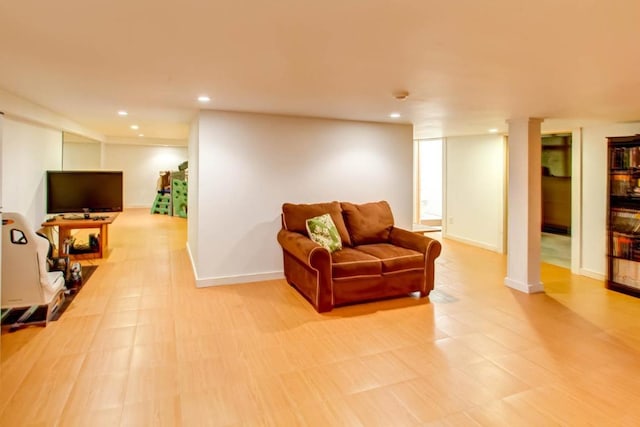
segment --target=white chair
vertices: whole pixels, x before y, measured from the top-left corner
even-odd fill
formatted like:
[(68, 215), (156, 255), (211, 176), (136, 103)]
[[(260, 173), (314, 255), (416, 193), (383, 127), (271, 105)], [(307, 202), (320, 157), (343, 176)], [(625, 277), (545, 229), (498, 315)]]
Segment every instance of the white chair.
[[(49, 271), (48, 267), (47, 258), (50, 243), (47, 239), (36, 234), (23, 216), (19, 213), (7, 212), (2, 214), (2, 268), (1, 297), (2, 317), (7, 319), (10, 312), (20, 309), (26, 309), (16, 322), (12, 323), (11, 327), (16, 328), (27, 324), (42, 323), (46, 324), (64, 300), (65, 284), (65, 278), (62, 271)], [(42, 306), (46, 306), (47, 310), (45, 318), (29, 321), (30, 317)]]

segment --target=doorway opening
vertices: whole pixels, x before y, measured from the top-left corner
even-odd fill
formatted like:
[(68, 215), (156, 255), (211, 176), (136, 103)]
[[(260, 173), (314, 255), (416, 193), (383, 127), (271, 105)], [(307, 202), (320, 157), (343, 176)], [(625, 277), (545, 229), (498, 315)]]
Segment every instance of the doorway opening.
[(415, 228), (426, 231), (441, 231), (442, 221), (443, 189), (443, 138), (437, 138), (435, 139), (425, 139), (416, 141), (417, 159), (416, 223)]
[(572, 133), (559, 133), (557, 134), (542, 135), (542, 157), (542, 225), (541, 256), (541, 261), (571, 269), (571, 200), (572, 158)]

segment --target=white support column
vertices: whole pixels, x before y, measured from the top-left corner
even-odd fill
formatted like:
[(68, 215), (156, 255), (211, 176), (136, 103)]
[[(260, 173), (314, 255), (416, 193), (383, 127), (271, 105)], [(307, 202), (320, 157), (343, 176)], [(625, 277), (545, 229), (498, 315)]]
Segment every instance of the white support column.
[(572, 130), (572, 144), (571, 148), (572, 152), (571, 191), (571, 270), (572, 274), (581, 274), (582, 264), (582, 169), (582, 154), (583, 150), (582, 141), (582, 128)]
[(508, 199), (507, 276), (504, 281), (507, 286), (525, 293), (543, 292), (544, 288), (540, 280), (541, 244), (541, 119), (533, 118), (509, 120), (508, 145)]
[[(4, 169), (2, 164), (3, 154), (3, 122), (4, 114), (1, 110), (0, 113), (0, 214), (2, 211), (3, 206), (2, 201), (2, 192), (3, 178), (2, 173)], [(0, 234), (0, 239), (1, 237), (1, 232)], [(1, 226), (0, 224), (0, 228), (2, 228)]]
[[(5, 169), (3, 166), (3, 123), (4, 113), (0, 110), (0, 284), (1, 284), (2, 271), (1, 270), (2, 264), (1, 259), (2, 261), (2, 232), (4, 228), (2, 225), (2, 212), (3, 208), (2, 199), (3, 172)], [(1, 290), (2, 286), (0, 285), (0, 301), (2, 301), (1, 294)]]

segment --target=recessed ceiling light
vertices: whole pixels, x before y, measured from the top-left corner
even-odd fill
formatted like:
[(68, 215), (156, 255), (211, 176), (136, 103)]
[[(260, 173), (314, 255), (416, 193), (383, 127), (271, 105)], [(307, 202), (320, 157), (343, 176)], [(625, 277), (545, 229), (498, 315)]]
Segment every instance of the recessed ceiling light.
[(144, 137), (144, 134), (141, 133), (137, 135), (140, 137)]
[(401, 114), (396, 112), (392, 112), (394, 113), (389, 114), (389, 117), (394, 118), (400, 118), (401, 116)]
[(120, 116), (127, 116), (128, 114), (128, 112), (124, 110), (121, 110), (116, 113)]
[(202, 95), (197, 97), (198, 101), (201, 102), (205, 103), (210, 101), (210, 97), (206, 95)]
[(405, 90), (400, 90), (393, 93), (393, 97), (398, 100), (404, 100), (409, 96), (409, 92)]
[(497, 133), (498, 131), (498, 129), (496, 128), (492, 128), (488, 130), (491, 133)]
[(139, 128), (139, 126), (135, 124), (133, 125), (131, 125), (130, 128), (134, 130), (138, 130)]

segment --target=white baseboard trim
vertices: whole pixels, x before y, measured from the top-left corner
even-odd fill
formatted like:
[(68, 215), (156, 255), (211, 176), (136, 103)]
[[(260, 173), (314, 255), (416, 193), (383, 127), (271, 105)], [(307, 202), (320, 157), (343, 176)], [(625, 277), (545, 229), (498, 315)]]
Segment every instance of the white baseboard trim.
[(496, 245), (493, 245), (482, 242), (464, 238), (453, 235), (447, 233), (443, 233), (443, 238), (453, 240), (462, 243), (478, 247), (489, 250), (495, 252), (501, 253), (501, 252)]
[(284, 278), (284, 274), (283, 270), (261, 273), (256, 273), (241, 275), (215, 277), (203, 278), (198, 277), (196, 268), (189, 242), (187, 242), (186, 247), (193, 273), (194, 273), (196, 287), (199, 288), (223, 285), (228, 285), (273, 280), (282, 279)]
[(192, 254), (189, 241), (186, 242), (186, 247), (188, 255), (191, 265), (192, 271), (194, 275), (196, 282), (196, 284), (198, 279), (197, 276), (197, 272), (194, 260)]
[(593, 271), (587, 269), (581, 268), (578, 274), (591, 278), (604, 281), (606, 277), (605, 276), (604, 274)]
[(207, 287), (225, 285), (229, 285), (264, 281), (271, 280), (284, 279), (284, 271), (273, 271), (275, 272), (258, 273), (242, 275), (227, 276), (204, 278), (196, 278), (196, 287), (200, 288)]
[(536, 284), (530, 284), (523, 282), (518, 281), (505, 277), (504, 282), (506, 286), (524, 293), (529, 293), (527, 294), (544, 292), (544, 287), (542, 283)]

